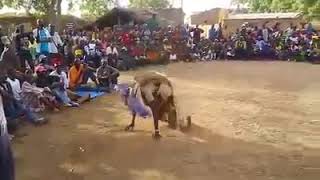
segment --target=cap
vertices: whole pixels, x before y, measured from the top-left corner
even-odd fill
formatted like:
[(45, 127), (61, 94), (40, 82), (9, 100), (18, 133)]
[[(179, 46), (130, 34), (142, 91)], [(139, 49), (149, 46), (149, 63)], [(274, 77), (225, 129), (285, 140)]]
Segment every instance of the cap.
[(39, 59), (40, 62), (44, 59), (48, 57), (42, 54), (39, 56)]
[(45, 66), (39, 65), (35, 67), (35, 72), (40, 73), (45, 72), (48, 70), (44, 67)]

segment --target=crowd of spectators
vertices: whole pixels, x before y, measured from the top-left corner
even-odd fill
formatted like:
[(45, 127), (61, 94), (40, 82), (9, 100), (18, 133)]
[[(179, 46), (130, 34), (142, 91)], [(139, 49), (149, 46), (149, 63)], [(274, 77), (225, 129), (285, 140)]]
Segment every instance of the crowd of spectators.
[[(299, 28), (291, 24), (286, 30), (281, 30), (278, 22), (271, 28), (266, 26), (258, 27), (245, 23), (231, 36), (225, 38), (221, 24), (216, 24), (206, 33), (198, 25), (190, 28), (188, 25), (160, 27), (157, 22), (154, 16), (145, 24), (130, 26), (117, 26), (101, 30), (95, 27), (89, 31), (81, 29), (65, 29), (59, 33), (54, 25), (47, 25), (41, 20), (37, 20), (37, 27), (31, 31), (26, 31), (23, 25), (19, 26), (11, 37), (1, 34), (0, 59), (10, 44), (15, 47), (16, 54), (19, 58), (20, 66), (16, 69), (10, 69), (6, 72), (1, 73), (0, 82), (0, 88), (3, 99), (5, 114), (9, 122), (15, 126), (17, 118), (23, 116), (28, 121), (39, 125), (46, 120), (38, 114), (46, 109), (59, 111), (61, 106), (72, 107), (78, 107), (77, 97), (74, 92), (81, 88), (92, 88), (96, 90), (109, 92), (116, 83), (120, 70), (128, 70), (140, 65), (153, 62), (164, 63), (180, 61), (205, 61), (224, 60), (273, 59), (293, 61), (316, 61), (319, 57), (319, 33), (309, 24), (304, 24)], [(204, 33), (209, 37), (203, 37)]]
[(222, 25), (218, 24), (212, 26), (208, 33), (208, 37), (204, 37), (205, 31), (198, 26), (192, 27), (187, 25), (160, 27), (157, 22), (155, 15), (144, 24), (131, 26), (115, 26), (111, 28), (99, 29), (95, 27), (90, 30), (67, 28), (59, 33), (53, 24), (47, 26), (42, 20), (38, 20), (36, 28), (29, 31), (22, 25), (17, 27), (16, 31), (10, 36), (2, 33), (0, 28), (0, 62), (4, 59), (9, 47), (14, 48), (19, 61), (19, 67), (5, 71), (1, 70), (0, 77), (0, 98), (3, 111), (0, 118), (1, 132), (1, 138), (7, 123), (10, 131), (14, 131), (19, 125), (19, 118), (36, 125), (42, 124), (48, 121), (40, 114), (45, 110), (59, 111), (64, 107), (79, 107), (81, 100), (91, 97), (80, 97), (75, 93), (78, 89), (83, 88), (109, 92), (117, 82), (119, 75), (119, 70), (126, 70), (133, 69), (137, 66), (150, 63), (165, 63), (181, 61), (209, 61), (234, 59), (235, 60), (248, 60), (255, 59), (297, 61), (309, 61), (314, 62), (320, 59), (320, 48), (319, 33), (309, 24), (304, 24), (298, 27), (291, 24), (287, 29), (281, 31), (279, 23), (275, 23), (273, 27), (262, 26), (258, 27), (245, 23), (231, 36), (225, 38)]

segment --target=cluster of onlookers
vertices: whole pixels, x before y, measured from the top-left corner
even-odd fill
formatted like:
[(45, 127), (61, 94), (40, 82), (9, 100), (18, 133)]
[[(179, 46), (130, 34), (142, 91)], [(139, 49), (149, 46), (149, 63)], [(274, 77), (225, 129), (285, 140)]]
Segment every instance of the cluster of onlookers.
[(26, 32), (23, 25), (19, 26), (11, 38), (2, 35), (0, 36), (7, 41), (1, 41), (1, 54), (7, 53), (8, 47), (14, 48), (20, 62), (18, 67), (1, 70), (0, 77), (0, 90), (4, 114), (9, 128), (9, 132), (13, 131), (20, 125), (19, 120), (25, 120), (36, 125), (48, 122), (41, 114), (46, 110), (59, 111), (64, 107), (79, 107), (81, 102), (91, 98), (88, 96), (79, 96), (76, 92), (80, 89), (85, 89), (89, 91), (98, 91), (109, 92), (117, 82), (119, 71), (115, 68), (109, 65), (107, 56), (102, 57), (94, 47), (92, 49), (91, 44), (86, 44), (86, 51), (79, 54), (79, 48), (74, 49), (74, 58), (70, 64), (66, 63), (65, 59), (62, 53), (68, 42), (60, 36), (56, 30), (54, 25), (45, 26), (42, 20), (37, 21), (38, 26), (31, 32)]
[[(83, 31), (73, 32), (66, 36), (70, 45), (65, 45), (70, 49), (65, 48), (65, 53), (69, 58), (71, 63), (75, 56), (98, 66), (99, 58), (106, 56), (110, 65), (118, 68), (125, 69), (133, 68), (143, 62), (165, 62), (182, 60), (185, 61), (206, 60), (231, 59), (271, 59), (301, 61), (316, 61), (319, 57), (319, 33), (312, 26), (312, 24), (304, 24), (299, 28), (291, 24), (287, 29), (281, 31), (279, 22), (272, 27), (268, 27), (265, 25), (258, 27), (245, 23), (231, 36), (227, 37), (223, 36), (223, 29), (221, 24), (213, 25), (211, 29), (207, 33), (198, 26), (194, 27), (189, 27), (188, 25), (160, 27), (155, 22), (150, 25), (147, 23), (142, 25), (114, 27), (113, 29), (95, 30), (90, 33)], [(208, 33), (208, 37), (203, 36)]]
[(265, 24), (260, 27), (253, 26), (245, 22), (232, 36), (226, 38), (218, 35), (214, 27), (209, 32), (209, 40), (203, 40), (199, 47), (200, 51), (199, 55), (203, 58), (207, 59), (207, 54), (213, 54), (209, 58), (214, 57), (214, 59), (218, 58), (223, 59), (264, 59), (271, 60), (269, 59), (300, 61), (315, 61), (320, 58), (319, 39), (319, 33), (313, 28), (311, 23), (307, 24), (302, 24), (300, 29), (292, 24), (285, 30), (280, 30), (280, 23), (275, 23), (274, 27), (267, 27)]

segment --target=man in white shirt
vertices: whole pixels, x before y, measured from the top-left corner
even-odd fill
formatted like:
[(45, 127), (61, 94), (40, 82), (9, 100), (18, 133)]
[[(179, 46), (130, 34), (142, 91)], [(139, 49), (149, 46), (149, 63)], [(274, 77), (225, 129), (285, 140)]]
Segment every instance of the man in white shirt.
[(49, 46), (50, 52), (52, 54), (57, 54), (59, 52), (58, 49), (58, 48), (63, 46), (63, 43), (60, 37), (58, 32), (55, 31), (55, 26), (51, 24), (49, 25), (49, 29), (51, 37), (51, 42), (49, 44), (50, 48)]
[(11, 77), (10, 79), (8, 76), (7, 81), (11, 86), (14, 98), (19, 101), (21, 100), (21, 95), (20, 97), (21, 89), (20, 81), (12, 76)]
[(265, 23), (262, 28), (262, 33), (263, 39), (265, 42), (269, 42), (269, 31), (270, 31), (268, 27), (266, 27)]

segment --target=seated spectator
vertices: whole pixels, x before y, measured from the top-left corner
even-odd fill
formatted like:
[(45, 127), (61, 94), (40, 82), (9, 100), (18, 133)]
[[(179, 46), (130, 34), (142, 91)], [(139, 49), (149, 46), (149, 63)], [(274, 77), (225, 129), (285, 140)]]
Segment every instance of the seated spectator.
[(114, 67), (108, 65), (107, 61), (103, 61), (101, 67), (100, 66), (97, 70), (97, 76), (101, 87), (109, 88), (112, 84), (113, 85), (117, 84), (118, 80), (116, 79), (118, 78), (120, 74), (118, 70), (116, 68), (112, 68)]
[(169, 58), (170, 61), (177, 61), (177, 55), (172, 52), (171, 51)]
[(228, 40), (224, 43), (224, 58), (228, 60), (229, 59), (233, 59), (235, 56), (235, 49), (231, 40), (230, 39)]
[(107, 47), (106, 52), (106, 54), (108, 58), (108, 64), (111, 66), (116, 68), (118, 64), (118, 56), (119, 54), (116, 47), (115, 48), (114, 44), (110, 44), (110, 45), (111, 46)]
[(134, 57), (130, 56), (127, 49), (125, 48), (127, 47), (123, 47), (120, 52), (119, 57), (119, 69), (122, 68), (122, 70), (126, 70), (133, 69), (135, 66), (135, 61)]
[(74, 65), (70, 68), (69, 73), (69, 88), (74, 89), (76, 89), (77, 88), (83, 84), (87, 84), (89, 78), (93, 81), (94, 81), (97, 86), (98, 84), (95, 74), (94, 76), (94, 72), (90, 71), (89, 70), (87, 65), (81, 63), (81, 62), (78, 58), (76, 61), (75, 59)]
[(20, 116), (25, 116), (25, 119), (30, 122), (34, 124), (41, 124), (46, 122), (44, 118), (39, 116), (31, 111), (28, 107), (24, 106), (21, 97), (20, 93), (21, 93), (20, 81), (16, 78), (16, 72), (13, 68), (8, 71), (8, 77), (5, 82), (2, 78), (1, 86), (6, 90), (7, 94), (8, 95), (6, 99), (5, 112), (9, 119), (15, 119), (19, 117)]
[(83, 60), (84, 55), (84, 51), (83, 50), (80, 46), (81, 45), (75, 45), (74, 48), (74, 57), (78, 58), (82, 60)]
[(92, 51), (91, 49), (85, 57), (85, 63), (89, 64), (87, 65), (94, 69), (96, 69), (100, 66), (101, 62), (101, 57), (98, 52), (95, 51), (97, 50)]
[(51, 88), (52, 90), (58, 98), (63, 104), (64, 106), (69, 107), (78, 107), (79, 105), (78, 103), (71, 101), (72, 100), (68, 97), (67, 90), (69, 84), (68, 80), (67, 75), (62, 69), (62, 66), (57, 66), (55, 71), (54, 71), (50, 73), (50, 77), (57, 77), (57, 80), (52, 83), (52, 87)]
[(37, 77), (35, 81), (36, 86), (42, 88), (49, 87), (51, 82), (50, 81), (48, 77), (48, 70), (46, 69), (42, 66), (38, 67), (36, 71)]
[(247, 42), (246, 42), (244, 37), (242, 36), (240, 36), (240, 38), (236, 40), (235, 50), (235, 54), (237, 58), (242, 58), (242, 59), (247, 57)]
[(25, 81), (22, 85), (21, 97), (24, 104), (24, 106), (28, 107), (34, 112), (38, 112), (42, 111), (47, 107), (55, 111), (59, 111), (59, 106), (54, 95), (52, 93), (50, 89), (46, 87), (47, 88), (40, 88), (33, 85), (34, 79), (31, 71), (27, 71), (25, 77)]

